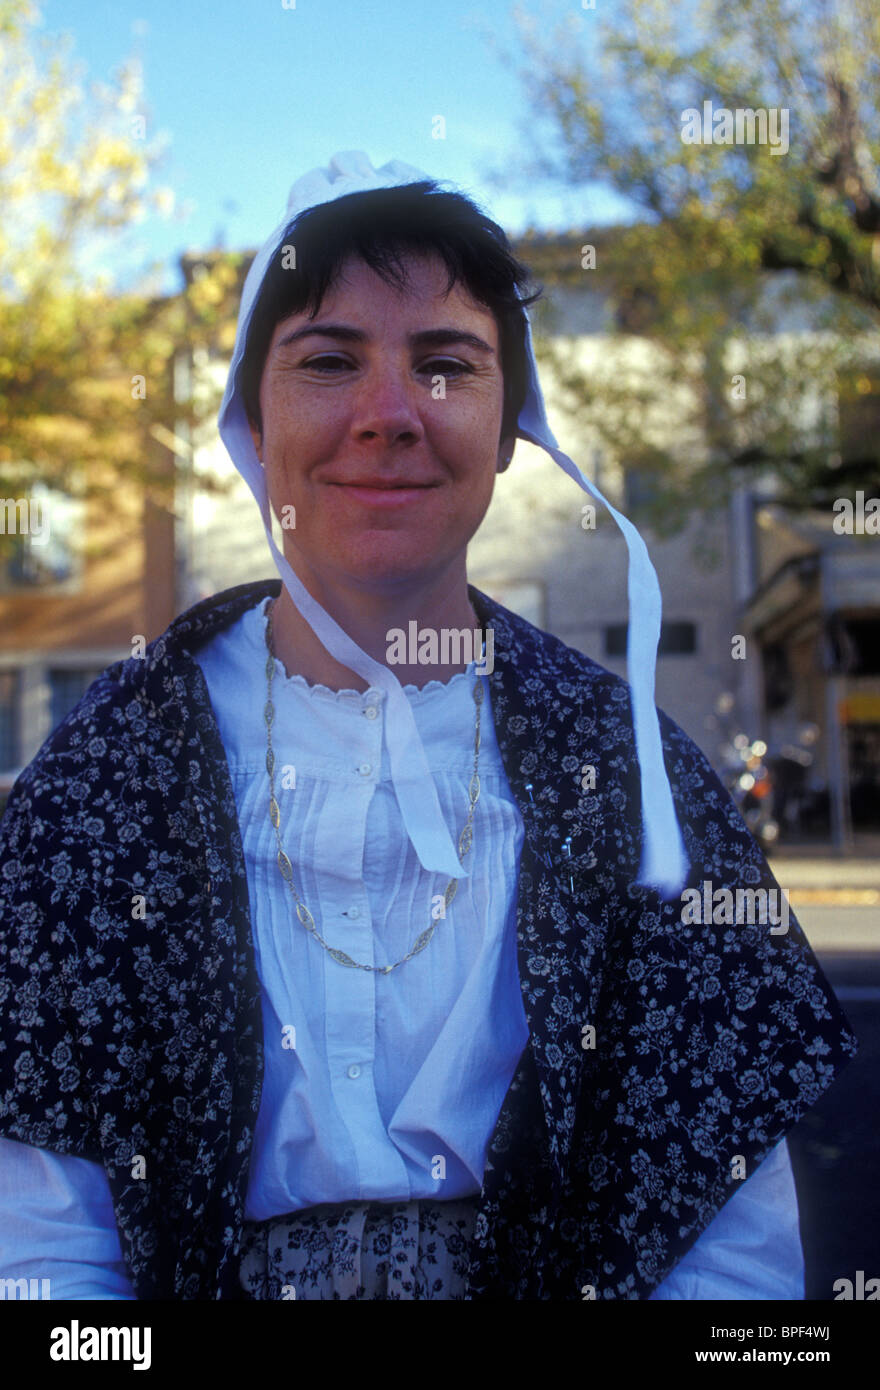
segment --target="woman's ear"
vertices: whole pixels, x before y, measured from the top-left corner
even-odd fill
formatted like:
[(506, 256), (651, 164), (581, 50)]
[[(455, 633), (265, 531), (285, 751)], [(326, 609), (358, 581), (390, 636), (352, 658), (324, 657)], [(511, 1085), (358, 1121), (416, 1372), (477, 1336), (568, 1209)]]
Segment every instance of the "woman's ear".
[(502, 438), (499, 447), (496, 471), (500, 473), (504, 472), (510, 464), (514, 449), (516, 440), (515, 434)]

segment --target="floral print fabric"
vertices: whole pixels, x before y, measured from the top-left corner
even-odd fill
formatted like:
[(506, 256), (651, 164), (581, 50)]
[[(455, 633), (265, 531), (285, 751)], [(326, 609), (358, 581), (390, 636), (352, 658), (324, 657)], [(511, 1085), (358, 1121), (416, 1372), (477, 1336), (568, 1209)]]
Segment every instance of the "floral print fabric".
[[(527, 1299), (644, 1299), (665, 1278), (737, 1187), (825, 1091), (856, 1049), (856, 1040), (795, 918), (783, 936), (759, 926), (682, 921), (682, 905), (636, 885), (641, 846), (638, 773), (627, 683), (471, 588), (474, 611), (494, 628), (495, 666), (489, 680), (498, 747), (525, 826), (516, 903), (518, 968), (529, 1035), (490, 1142), (470, 1251), (467, 1297)], [(281, 584), (272, 578), (216, 594), (179, 616), (141, 657), (118, 662), (98, 678), (16, 781), (0, 829), (0, 1132), (13, 1139), (102, 1162), (107, 1172), (126, 1265), (139, 1298), (245, 1298), (239, 1276), (249, 1162), (263, 1071), (262, 1026), (242, 848), (227, 763), (203, 677), (190, 652)], [(688, 887), (778, 888), (766, 862), (704, 756), (671, 719), (661, 716), (664, 753), (691, 868)], [(583, 766), (595, 768), (595, 787), (584, 788)]]
[(239, 1280), (250, 1299), (456, 1301), (466, 1299), (470, 1246), (478, 1199), (473, 1197), (444, 1202), (418, 1200), (384, 1203), (325, 1204), (259, 1223), (245, 1222)]

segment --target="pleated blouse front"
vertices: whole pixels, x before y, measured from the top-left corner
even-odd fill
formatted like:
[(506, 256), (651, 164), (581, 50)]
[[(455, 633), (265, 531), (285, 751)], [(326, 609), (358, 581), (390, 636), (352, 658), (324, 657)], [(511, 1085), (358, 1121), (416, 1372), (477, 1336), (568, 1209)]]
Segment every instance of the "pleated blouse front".
[(296, 903), (278, 867), (266, 765), (266, 599), (194, 654), (205, 676), (227, 757), (244, 848), (257, 967), (262, 985), (265, 1068), (245, 1216), (256, 1221), (325, 1202), (432, 1197), (448, 1200), (480, 1191), (489, 1140), (528, 1034), (516, 961), (516, 889), (524, 826), (504, 773), (493, 726), (488, 682), (470, 667), (447, 682), (406, 687), (448, 828), (456, 844), (467, 817), (474, 748), (474, 681), (484, 681), (479, 769), (481, 788), (473, 819), (473, 844), (451, 906), (440, 916), (447, 879), (423, 870), (405, 833), (390, 778), (383, 691), (333, 691), (287, 674), (276, 659), (273, 676), (275, 775), (282, 844), (293, 866), (293, 881), (324, 939), (363, 964), (382, 966), (400, 960), (433, 920), (437, 927), (426, 949), (387, 975), (349, 968), (333, 959), (296, 917)]

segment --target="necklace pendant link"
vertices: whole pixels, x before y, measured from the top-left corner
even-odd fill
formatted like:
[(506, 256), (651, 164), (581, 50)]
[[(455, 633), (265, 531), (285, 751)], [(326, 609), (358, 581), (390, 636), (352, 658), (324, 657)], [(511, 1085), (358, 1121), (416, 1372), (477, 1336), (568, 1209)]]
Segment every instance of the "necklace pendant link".
[(307, 906), (303, 903), (299, 902), (296, 909), (299, 920), (309, 932), (316, 932), (316, 927), (313, 916)]
[(344, 952), (337, 948), (328, 948), (328, 953), (341, 964), (350, 967), (358, 968), (358, 963)]
[(425, 948), (432, 938), (435, 929), (433, 924), (420, 934), (413, 946), (411, 954), (416, 954)]
[(292, 865), (287, 855), (283, 850), (279, 850), (277, 856), (278, 865), (284, 879), (289, 882), (292, 881), (293, 875)]
[(280, 824), (280, 812), (279, 807), (274, 795), (271, 795), (269, 809), (270, 819), (274, 827), (278, 828)]

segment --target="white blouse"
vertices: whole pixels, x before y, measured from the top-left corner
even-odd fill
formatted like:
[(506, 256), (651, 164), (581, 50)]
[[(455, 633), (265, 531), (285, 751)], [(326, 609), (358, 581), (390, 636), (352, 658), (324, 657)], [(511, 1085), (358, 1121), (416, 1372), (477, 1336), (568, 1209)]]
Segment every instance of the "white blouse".
[[(444, 683), (405, 687), (455, 844), (467, 818), (475, 732), (474, 681), (484, 680), (479, 767), (481, 789), (473, 817), (473, 843), (456, 893), (426, 949), (387, 975), (347, 968), (329, 955), (296, 917), (295, 901), (277, 866), (277, 843), (268, 812), (269, 779), (266, 767), (266, 599), (194, 654), (205, 676), (227, 757), (243, 840), (258, 971), (264, 988), (265, 1073), (245, 1215), (255, 1221), (324, 1202), (432, 1197), (447, 1200), (480, 1192), (489, 1140), (528, 1035), (516, 959), (516, 887), (524, 824), (507, 783), (495, 737), (487, 681), (470, 667)], [(287, 673), (276, 659), (273, 683), (275, 774), (282, 844), (293, 866), (295, 885), (325, 940), (363, 964), (386, 965), (401, 959), (439, 911), (448, 880), (423, 869), (404, 830), (390, 778), (383, 692), (333, 691)]]

